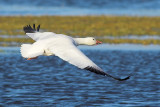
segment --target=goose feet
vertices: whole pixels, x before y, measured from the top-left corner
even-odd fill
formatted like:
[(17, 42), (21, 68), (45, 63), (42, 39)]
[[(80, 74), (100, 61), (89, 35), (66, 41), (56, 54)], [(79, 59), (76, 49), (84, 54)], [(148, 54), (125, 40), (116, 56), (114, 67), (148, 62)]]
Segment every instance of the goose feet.
[(28, 60), (36, 59), (38, 57), (35, 57), (31, 58), (26, 59)]

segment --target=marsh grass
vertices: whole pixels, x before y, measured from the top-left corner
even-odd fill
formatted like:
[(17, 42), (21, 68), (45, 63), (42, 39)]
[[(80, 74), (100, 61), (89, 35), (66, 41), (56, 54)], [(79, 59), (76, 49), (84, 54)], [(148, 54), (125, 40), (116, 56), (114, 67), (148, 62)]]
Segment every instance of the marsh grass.
[[(36, 25), (41, 24), (41, 30), (44, 31), (49, 31), (57, 33), (60, 33), (72, 36), (84, 37), (89, 36), (116, 36), (137, 35), (139, 36), (144, 35), (160, 35), (160, 17), (139, 17), (119, 16), (1, 16), (0, 19), (0, 35), (25, 35), (23, 31), (23, 26), (30, 24), (32, 25), (33, 23), (38, 24)], [(160, 40), (153, 40), (149, 39), (147, 40), (143, 40), (131, 39), (133, 40), (125, 39), (116, 39), (112, 40), (108, 39), (103, 39), (104, 42), (111, 43), (131, 43), (152, 44), (160, 44)], [(24, 39), (20, 38), (0, 38), (0, 41), (7, 42), (14, 41), (16, 42), (20, 42)], [(33, 40), (29, 39), (25, 39), (25, 42), (33, 42)]]

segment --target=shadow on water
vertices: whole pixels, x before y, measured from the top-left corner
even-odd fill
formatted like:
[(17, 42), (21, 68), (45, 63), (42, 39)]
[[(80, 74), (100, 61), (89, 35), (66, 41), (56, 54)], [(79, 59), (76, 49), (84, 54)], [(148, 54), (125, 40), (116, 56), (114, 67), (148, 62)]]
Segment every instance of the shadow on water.
[(42, 56), (35, 60), (28, 61), (24, 59), (18, 54), (0, 54), (0, 82), (1, 80), (0, 91), (1, 95), (0, 102), (0, 106), (52, 106), (63, 107), (61, 106), (69, 107), (73, 106), (77, 107), (88, 106), (92, 107), (95, 106), (126, 106), (156, 106), (160, 105), (159, 101), (160, 85), (160, 72), (159, 74), (160, 68), (160, 51), (108, 51), (102, 50), (96, 51), (90, 50), (83, 52), (88, 56), (98, 65), (106, 71), (106, 72), (118, 77), (123, 77), (128, 76), (131, 72), (133, 75), (129, 80), (121, 82), (114, 80), (110, 78), (95, 74), (85, 70), (81, 70), (63, 61), (57, 57), (52, 56), (48, 57)]

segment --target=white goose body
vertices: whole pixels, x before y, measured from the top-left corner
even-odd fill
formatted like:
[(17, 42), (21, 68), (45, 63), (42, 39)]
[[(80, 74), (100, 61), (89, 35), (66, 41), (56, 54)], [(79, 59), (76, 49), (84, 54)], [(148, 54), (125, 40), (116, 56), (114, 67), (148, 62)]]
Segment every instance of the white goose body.
[[(78, 67), (79, 68), (88, 70), (96, 73), (99, 74), (111, 77), (117, 80), (121, 80), (120, 81), (129, 79), (129, 77), (123, 79), (117, 78), (114, 77), (106, 73), (99, 67), (93, 62), (76, 47), (76, 46), (81, 45), (94, 45), (98, 43), (102, 43), (100, 41), (96, 41), (96, 39), (92, 37), (82, 38), (73, 38), (69, 36), (61, 34), (56, 34), (52, 32), (47, 32), (39, 33), (41, 32), (36, 32), (35, 25), (33, 25), (33, 29), (30, 25), (23, 28), (26, 34), (34, 40), (37, 41), (32, 44), (22, 44), (21, 49), (21, 53), (24, 58), (34, 58), (39, 56), (42, 55), (48, 56), (53, 55), (57, 56), (62, 59)], [(39, 31), (39, 28), (37, 28), (37, 31)]]

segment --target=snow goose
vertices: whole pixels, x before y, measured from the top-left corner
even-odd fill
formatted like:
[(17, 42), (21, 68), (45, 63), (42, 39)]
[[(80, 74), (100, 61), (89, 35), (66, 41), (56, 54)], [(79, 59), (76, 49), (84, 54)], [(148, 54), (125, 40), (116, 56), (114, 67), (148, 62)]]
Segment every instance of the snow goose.
[(33, 24), (33, 28), (29, 25), (25, 26), (23, 29), (25, 33), (35, 41), (33, 44), (22, 44), (21, 49), (21, 55), (29, 60), (34, 59), (41, 55), (45, 55), (48, 56), (53, 55), (57, 56), (62, 59), (82, 69), (88, 70), (97, 74), (99, 74), (110, 77), (117, 80), (121, 81), (126, 80), (130, 78), (130, 76), (127, 77), (122, 79), (120, 78), (114, 77), (106, 73), (79, 50), (76, 46), (81, 45), (91, 45), (100, 44), (103, 42), (97, 41), (94, 37), (78, 38), (73, 38), (69, 36), (61, 34), (56, 34), (52, 32), (39, 32), (40, 26), (39, 24), (36, 30), (35, 25), (36, 24)]

